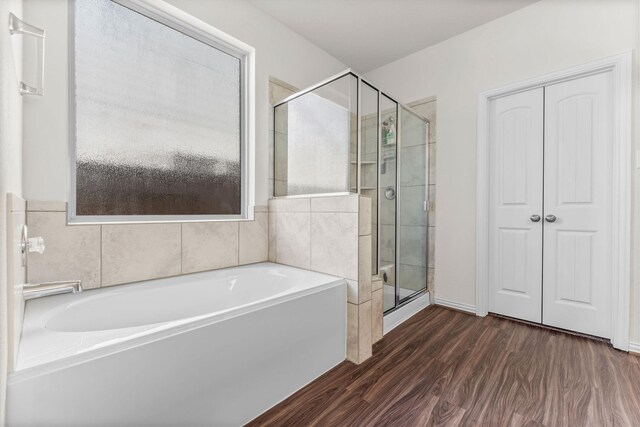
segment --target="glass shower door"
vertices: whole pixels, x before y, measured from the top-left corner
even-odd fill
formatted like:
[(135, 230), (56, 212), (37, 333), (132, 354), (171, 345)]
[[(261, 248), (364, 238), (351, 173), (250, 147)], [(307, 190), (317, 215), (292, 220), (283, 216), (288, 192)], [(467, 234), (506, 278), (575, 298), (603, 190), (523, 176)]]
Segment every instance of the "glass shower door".
[(397, 248), (399, 255), (397, 262), (398, 271), (397, 278), (398, 284), (397, 291), (399, 304), (427, 287), (427, 218), (428, 152), (427, 148), (428, 138), (428, 123), (422, 118), (400, 106), (400, 147), (398, 157), (399, 184), (398, 195), (398, 219), (399, 223)]

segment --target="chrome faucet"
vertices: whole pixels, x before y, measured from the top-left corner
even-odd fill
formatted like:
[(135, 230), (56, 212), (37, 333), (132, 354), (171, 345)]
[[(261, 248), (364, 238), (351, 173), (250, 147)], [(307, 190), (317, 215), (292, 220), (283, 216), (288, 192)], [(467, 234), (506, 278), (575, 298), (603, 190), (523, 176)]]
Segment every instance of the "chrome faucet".
[(23, 296), (25, 300), (67, 293), (77, 293), (83, 291), (81, 280), (73, 280), (69, 281), (59, 281), (45, 282), (37, 284), (26, 284), (23, 288)]

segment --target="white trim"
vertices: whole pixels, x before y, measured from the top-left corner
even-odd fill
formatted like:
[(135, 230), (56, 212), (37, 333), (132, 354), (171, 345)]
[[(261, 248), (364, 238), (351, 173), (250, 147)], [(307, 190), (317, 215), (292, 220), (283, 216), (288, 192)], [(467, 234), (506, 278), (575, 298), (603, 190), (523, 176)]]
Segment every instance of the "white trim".
[(630, 353), (634, 353), (640, 355), (640, 342), (636, 343), (637, 342), (629, 342), (628, 345), (628, 350)]
[(429, 293), (425, 292), (424, 294), (414, 300), (384, 316), (383, 321), (383, 335), (385, 335), (417, 313), (430, 305), (429, 298)]
[(444, 299), (439, 298), (435, 298), (434, 302), (436, 306), (437, 305), (473, 314), (476, 314), (476, 306), (471, 304), (461, 303)]
[(623, 53), (531, 79), (483, 92), (478, 95), (477, 151), (476, 254), (476, 315), (485, 316), (488, 312), (488, 271), (489, 259), (488, 255), (489, 211), (488, 201), (489, 193), (489, 167), (488, 104), (492, 99), (560, 82), (608, 71), (612, 71), (614, 108), (613, 114), (614, 131), (613, 148), (615, 176), (612, 191), (613, 227), (612, 260), (612, 322), (611, 341), (614, 347), (624, 351), (628, 351), (629, 319), (630, 254), (630, 186), (631, 132), (632, 52), (628, 51)]

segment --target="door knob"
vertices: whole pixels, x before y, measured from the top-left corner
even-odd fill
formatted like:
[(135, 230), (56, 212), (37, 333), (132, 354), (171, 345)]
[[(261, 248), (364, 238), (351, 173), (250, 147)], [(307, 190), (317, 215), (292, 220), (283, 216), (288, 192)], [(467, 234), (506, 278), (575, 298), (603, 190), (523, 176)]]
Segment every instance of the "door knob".
[(551, 223), (555, 222), (557, 218), (556, 217), (555, 215), (549, 214), (551, 215), (547, 215), (545, 218), (546, 221)]
[(540, 215), (539, 215), (533, 214), (535, 215), (531, 215), (530, 220), (533, 222), (539, 222), (541, 219)]

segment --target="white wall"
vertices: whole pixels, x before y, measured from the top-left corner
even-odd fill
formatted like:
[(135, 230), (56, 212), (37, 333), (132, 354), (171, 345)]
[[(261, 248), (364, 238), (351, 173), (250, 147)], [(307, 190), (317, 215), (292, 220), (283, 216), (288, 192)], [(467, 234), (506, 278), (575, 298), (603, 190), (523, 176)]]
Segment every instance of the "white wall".
[[(477, 94), (482, 91), (535, 76), (638, 48), (639, 0), (543, 0), (533, 5), (367, 73), (366, 77), (406, 103), (435, 95), (438, 101), (438, 146), (436, 180), (438, 186), (436, 222), (436, 294), (438, 298), (475, 305), (476, 114)], [(640, 288), (636, 279), (632, 284), (632, 340), (640, 341)], [(638, 84), (636, 64), (635, 89)], [(634, 230), (640, 225), (635, 219)], [(633, 218), (638, 218), (637, 207)]]
[(11, 36), (6, 26), (10, 11), (21, 19), (22, 15), (22, 0), (2, 0), (0, 4), (0, 16), (3, 27), (0, 33), (0, 243), (0, 399), (0, 426), (4, 425), (5, 413), (6, 381), (8, 353), (8, 315), (7, 256), (5, 243), (7, 238), (6, 193), (10, 192), (18, 194), (22, 193), (22, 143), (22, 98), (19, 94), (18, 83), (22, 74), (22, 42), (20, 36)]
[[(268, 119), (269, 115), (268, 80), (270, 75), (302, 88), (343, 70), (345, 65), (319, 48), (243, 0), (168, 0), (175, 6), (256, 48), (256, 205), (265, 205), (268, 197)], [(36, 103), (25, 104), (24, 165), (26, 172), (24, 178), (24, 195), (26, 199), (67, 201), (68, 148), (67, 132), (68, 56), (68, 21), (67, 0), (24, 0), (26, 17), (35, 25), (45, 28), (47, 32), (47, 56), (45, 74), (45, 96)]]

